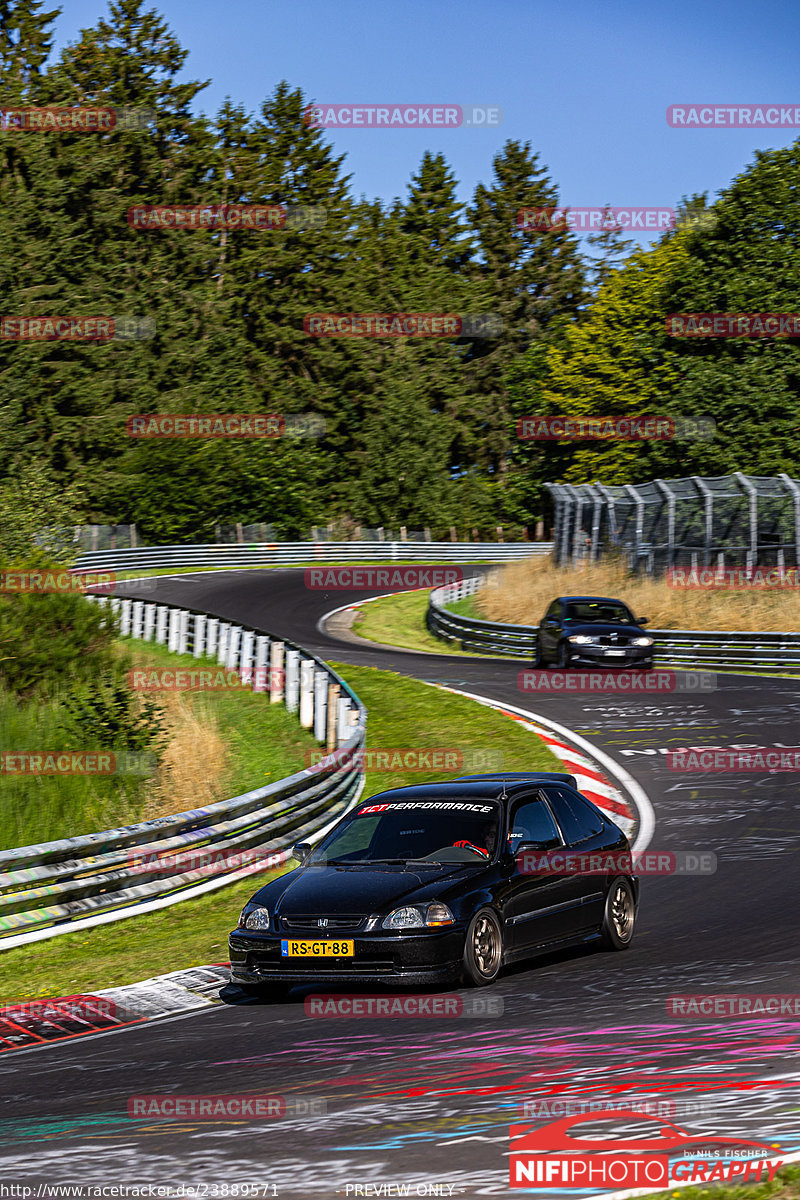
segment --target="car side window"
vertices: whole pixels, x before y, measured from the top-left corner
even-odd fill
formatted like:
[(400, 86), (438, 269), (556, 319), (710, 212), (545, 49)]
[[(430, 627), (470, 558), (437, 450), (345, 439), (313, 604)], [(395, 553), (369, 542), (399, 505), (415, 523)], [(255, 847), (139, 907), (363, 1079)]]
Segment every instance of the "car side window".
[(523, 842), (534, 842), (548, 848), (562, 845), (562, 840), (550, 810), (542, 799), (523, 801), (512, 811), (509, 836), (509, 847), (512, 853), (516, 853), (517, 847)]
[(585, 802), (576, 794), (566, 789), (555, 787), (547, 787), (546, 793), (568, 845), (578, 844), (601, 832), (602, 828), (602, 819), (592, 806)]
[(560, 619), (561, 611), (561, 604), (559, 600), (555, 600), (551, 605), (546, 615), (549, 618), (555, 618)]

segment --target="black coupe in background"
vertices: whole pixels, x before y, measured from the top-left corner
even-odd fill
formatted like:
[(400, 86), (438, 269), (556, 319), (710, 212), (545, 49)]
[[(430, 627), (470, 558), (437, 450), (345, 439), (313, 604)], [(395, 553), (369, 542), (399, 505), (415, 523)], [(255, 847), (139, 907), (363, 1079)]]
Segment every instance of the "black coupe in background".
[(553, 664), (565, 670), (575, 663), (584, 663), (625, 666), (635, 665), (647, 670), (652, 669), (654, 661), (654, 639), (641, 627), (648, 623), (648, 618), (633, 616), (627, 606), (618, 599), (594, 596), (566, 596), (555, 599), (549, 606), (538, 628), (534, 655), (536, 666), (544, 667)]
[[(459, 980), (478, 986), (492, 983), (504, 965), (566, 945), (596, 941), (613, 950), (627, 949), (633, 937), (639, 881), (622, 866), (631, 849), (624, 831), (576, 790), (574, 777), (565, 774), (525, 773), (465, 777), (459, 780), (394, 789), (360, 802), (315, 848), (298, 844), (293, 853), (302, 865), (262, 887), (245, 906), (229, 939), (232, 982), (250, 988), (321, 982), (445, 984)], [(536, 853), (560, 856), (569, 848), (574, 854), (602, 856), (604, 875), (539, 869)]]

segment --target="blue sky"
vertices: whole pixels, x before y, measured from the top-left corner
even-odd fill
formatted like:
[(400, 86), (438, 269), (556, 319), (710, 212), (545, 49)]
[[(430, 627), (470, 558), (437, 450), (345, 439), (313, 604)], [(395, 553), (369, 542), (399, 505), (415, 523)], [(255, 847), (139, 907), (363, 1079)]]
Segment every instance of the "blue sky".
[[(404, 0), (227, 0), (163, 0), (155, 5), (189, 53), (186, 76), (214, 80), (199, 99), (201, 110), (211, 115), (227, 94), (254, 112), (280, 79), (302, 88), (309, 99), (337, 103), (444, 103), (500, 105), (505, 116), (501, 128), (418, 131), (407, 129), (326, 131), (338, 151), (346, 153), (353, 194), (386, 199), (402, 195), (425, 150), (442, 151), (460, 183), (459, 198), (468, 201), (477, 182), (490, 180), (492, 158), (507, 138), (530, 142), (558, 186), (562, 204), (676, 206), (683, 196), (706, 191), (712, 200), (752, 159), (756, 149), (787, 145), (800, 135), (798, 130), (680, 130), (667, 127), (666, 106), (683, 102), (800, 104), (800, 5), (768, 0), (756, 4), (737, 0), (675, 0), (667, 5), (650, 0)], [(58, 47), (107, 11), (105, 0), (68, 0), (56, 26)]]

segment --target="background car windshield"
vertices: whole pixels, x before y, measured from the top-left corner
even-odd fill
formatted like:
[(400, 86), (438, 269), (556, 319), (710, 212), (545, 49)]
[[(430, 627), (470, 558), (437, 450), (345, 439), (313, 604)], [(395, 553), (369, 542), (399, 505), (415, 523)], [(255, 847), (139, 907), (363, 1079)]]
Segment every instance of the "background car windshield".
[(585, 622), (620, 623), (628, 624), (633, 622), (633, 618), (629, 610), (621, 603), (608, 602), (604, 603), (575, 602), (567, 605), (566, 617), (570, 620)]
[[(498, 842), (499, 808), (493, 802), (477, 801), (419, 801), (393, 805), (363, 804), (348, 824), (332, 832), (315, 851), (312, 861), (322, 858), (339, 862), (361, 862), (416, 859), (434, 856), (441, 851), (443, 858), (471, 860), (453, 848), (459, 843), (468, 843), (486, 851), (491, 858)], [(481, 862), (481, 856), (475, 855), (474, 862)]]

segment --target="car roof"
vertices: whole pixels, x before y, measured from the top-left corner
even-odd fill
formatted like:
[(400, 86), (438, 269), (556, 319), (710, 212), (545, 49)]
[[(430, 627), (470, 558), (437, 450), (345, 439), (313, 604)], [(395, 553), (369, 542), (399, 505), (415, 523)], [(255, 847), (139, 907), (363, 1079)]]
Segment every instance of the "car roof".
[(599, 602), (606, 603), (608, 602), (625, 604), (625, 602), (616, 597), (600, 596), (588, 596), (571, 595), (559, 597), (560, 600), (568, 602)]
[(527, 771), (465, 776), (451, 781), (414, 785), (392, 789), (369, 797), (370, 802), (374, 802), (378, 794), (383, 801), (395, 799), (429, 799), (433, 796), (445, 799), (468, 798), (509, 799), (533, 785), (545, 783), (559, 783), (566, 784), (577, 790), (576, 780), (572, 775), (564, 773)]

